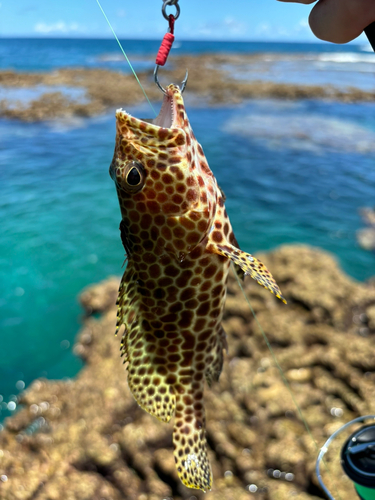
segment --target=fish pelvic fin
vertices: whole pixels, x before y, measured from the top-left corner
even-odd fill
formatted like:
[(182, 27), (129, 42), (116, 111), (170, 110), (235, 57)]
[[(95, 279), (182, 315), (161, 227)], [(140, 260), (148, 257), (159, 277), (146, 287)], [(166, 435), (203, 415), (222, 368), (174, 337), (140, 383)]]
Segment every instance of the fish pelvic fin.
[(244, 276), (249, 276), (262, 286), (268, 290), (283, 302), (287, 303), (280, 290), (275, 280), (264, 264), (256, 258), (227, 242), (220, 244), (210, 241), (207, 246), (207, 250), (213, 253), (224, 256), (232, 261), (235, 265), (239, 266), (244, 273)]
[(198, 390), (191, 390), (181, 393), (176, 393), (176, 413), (173, 433), (174, 455), (177, 471), (180, 479), (184, 485), (190, 488), (198, 489), (204, 492), (210, 491), (212, 486), (212, 474), (207, 452), (204, 409), (203, 402), (203, 380)]
[(217, 341), (212, 351), (211, 356), (213, 356), (213, 360), (206, 370), (205, 375), (208, 386), (211, 387), (213, 382), (218, 382), (220, 375), (222, 371), (224, 358), (223, 354), (223, 350), (228, 351), (228, 347), (226, 338), (226, 334), (223, 328), (220, 325), (220, 329), (217, 337)]

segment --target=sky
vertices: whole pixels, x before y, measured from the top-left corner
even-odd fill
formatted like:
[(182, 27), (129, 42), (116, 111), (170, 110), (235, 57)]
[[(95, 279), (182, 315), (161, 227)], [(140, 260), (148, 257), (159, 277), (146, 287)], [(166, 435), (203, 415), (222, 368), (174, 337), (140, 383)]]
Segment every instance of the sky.
[[(181, 14), (175, 25), (176, 39), (187, 40), (286, 41), (313, 42), (317, 40), (308, 27), (308, 17), (311, 6), (278, 2), (274, 0), (179, 0)], [(0, 37), (30, 37), (109, 38), (113, 36), (95, 0), (0, 0)], [(162, 37), (168, 25), (161, 13), (162, 0), (99, 0), (116, 33), (119, 38), (158, 39)], [(174, 7), (169, 7), (166, 12), (175, 13)], [(363, 35), (357, 42), (366, 41)]]

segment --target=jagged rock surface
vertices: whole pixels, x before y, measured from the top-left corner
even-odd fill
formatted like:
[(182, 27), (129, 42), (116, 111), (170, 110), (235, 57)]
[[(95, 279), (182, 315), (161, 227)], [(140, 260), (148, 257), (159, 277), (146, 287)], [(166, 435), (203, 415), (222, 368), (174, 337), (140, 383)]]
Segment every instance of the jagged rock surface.
[[(96, 68), (61, 68), (50, 72), (36, 73), (23, 73), (10, 70), (0, 71), (0, 83), (2, 87), (20, 89), (24, 88), (37, 89), (42, 85), (47, 87), (47, 91), (29, 102), (17, 102), (7, 99), (0, 100), (0, 116), (29, 122), (64, 118), (96, 116), (116, 107), (133, 105), (142, 101), (144, 97), (137, 82), (131, 74)], [(257, 65), (264, 59), (264, 55), (248, 54), (202, 54), (198, 55), (180, 55), (169, 59), (170, 65), (163, 69), (163, 78), (167, 81), (179, 82), (189, 67), (189, 93), (210, 105), (239, 103), (245, 100), (255, 98), (289, 99), (293, 100), (310, 99), (328, 99), (346, 102), (375, 102), (375, 92), (351, 87), (343, 88), (330, 85), (310, 85), (265, 81), (242, 78), (238, 79), (235, 75), (247, 68), (250, 75), (253, 65), (257, 74)], [(160, 100), (160, 91), (154, 84), (152, 71), (137, 73), (150, 100)], [(62, 86), (68, 89), (81, 89), (85, 95), (78, 99), (60, 91)], [(231, 66), (235, 71), (227, 70)], [(281, 56), (275, 54), (273, 58)]]
[[(172, 424), (163, 424), (140, 409), (132, 397), (126, 383), (126, 374), (119, 355), (119, 338), (114, 338), (115, 322), (115, 302), (118, 280), (112, 278), (83, 292), (80, 299), (87, 313), (102, 312), (100, 320), (88, 316), (78, 337), (75, 352), (86, 360), (86, 365), (73, 381), (36, 380), (24, 393), (21, 400), (23, 409), (7, 420), (0, 437), (0, 499), (6, 500), (160, 500), (164, 498), (222, 500), (283, 500), (288, 499), (311, 500), (324, 497), (313, 474), (317, 450), (299, 417), (296, 407), (234, 278), (230, 280), (224, 322), (229, 348), (220, 382), (205, 392), (208, 444), (214, 479), (213, 491), (205, 495), (186, 488), (178, 480), (172, 453)], [(272, 272), (288, 301), (287, 307), (250, 280), (246, 281), (245, 289), (319, 448), (333, 431), (356, 416), (375, 413), (375, 360), (374, 347), (375, 325), (375, 286), (358, 283), (344, 275), (330, 254), (306, 247), (286, 246), (260, 257)], [(332, 460), (327, 456), (330, 473), (325, 479), (332, 488), (334, 478), (342, 500), (353, 500), (354, 492), (350, 483), (341, 472), (338, 459)]]

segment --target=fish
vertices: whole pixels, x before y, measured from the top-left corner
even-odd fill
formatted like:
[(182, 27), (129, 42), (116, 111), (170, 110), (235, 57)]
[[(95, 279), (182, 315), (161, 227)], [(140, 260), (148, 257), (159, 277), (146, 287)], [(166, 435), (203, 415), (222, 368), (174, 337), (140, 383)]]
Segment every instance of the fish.
[(121, 354), (127, 364), (129, 388), (140, 407), (163, 422), (169, 422), (174, 415), (173, 437), (174, 457), (179, 478), (185, 486), (207, 492), (212, 488), (212, 474), (207, 452), (204, 403), (203, 399), (205, 380), (209, 386), (218, 380), (223, 366), (223, 353), (227, 348), (226, 336), (221, 323), (225, 301), (229, 268), (232, 261), (240, 277), (249, 276), (286, 303), (276, 282), (265, 266), (256, 258), (240, 249), (233, 232), (225, 206), (225, 197), (209, 167), (202, 148), (195, 137), (188, 118), (180, 88), (172, 83), (167, 87), (159, 115), (153, 120), (137, 119), (122, 109), (116, 110), (116, 134), (114, 155), (109, 170), (116, 187), (121, 213), (120, 233), (127, 259), (127, 265), (120, 284), (117, 305), (117, 332), (124, 325), (121, 343)]

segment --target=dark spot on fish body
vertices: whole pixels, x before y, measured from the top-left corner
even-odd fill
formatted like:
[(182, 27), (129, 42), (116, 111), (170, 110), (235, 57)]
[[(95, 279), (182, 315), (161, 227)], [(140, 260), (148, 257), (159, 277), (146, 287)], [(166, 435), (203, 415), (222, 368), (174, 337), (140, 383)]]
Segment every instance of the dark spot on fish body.
[(184, 176), (180, 168), (176, 166), (171, 166), (170, 169), (171, 174), (173, 174), (175, 178), (179, 181), (182, 181), (184, 178)]
[(207, 221), (209, 220), (200, 220), (198, 223), (198, 229), (201, 233), (205, 233), (207, 231), (209, 222)]
[(153, 296), (156, 300), (163, 299), (165, 296), (166, 295), (164, 290), (161, 288), (156, 288), (153, 293)]
[(156, 165), (156, 166), (159, 170), (160, 171), (165, 171), (167, 167), (167, 165), (166, 164), (162, 162), (158, 162)]
[(174, 192), (174, 187), (169, 185), (168, 185), (165, 190), (168, 195), (172, 195)]
[(174, 180), (172, 176), (170, 174), (166, 173), (162, 175), (162, 182), (164, 182), (166, 184), (172, 184)]
[(200, 318), (196, 319), (196, 320), (193, 328), (196, 333), (198, 333), (204, 329), (206, 325), (206, 319), (204, 318)]
[(220, 231), (213, 231), (212, 236), (212, 238), (215, 242), (220, 243), (223, 239), (223, 237)]
[(143, 243), (143, 247), (147, 252), (151, 252), (154, 248), (154, 244), (153, 241), (149, 240), (145, 240)]
[(166, 193), (162, 192), (157, 195), (157, 201), (161, 204), (165, 203), (168, 199), (168, 195), (167, 197)]
[(200, 199), (202, 204), (206, 204), (207, 202), (207, 196), (206, 192), (201, 192)]
[(169, 311), (171, 313), (176, 313), (180, 312), (183, 308), (183, 304), (181, 302), (177, 302), (171, 305), (170, 304)]
[(183, 201), (183, 199), (181, 195), (179, 194), (174, 194), (172, 198), (172, 201), (175, 203), (180, 205)]
[(178, 326), (181, 328), (188, 328), (191, 324), (194, 316), (192, 311), (187, 310), (183, 310), (181, 314), (181, 318), (178, 322)]
[(164, 203), (163, 205), (163, 209), (164, 213), (169, 214), (176, 214), (180, 211), (180, 207), (174, 203)]
[(195, 288), (191, 287), (189, 287), (187, 288), (181, 292), (180, 299), (183, 303), (184, 302), (194, 297), (196, 293), (196, 292)]
[(154, 221), (155, 225), (159, 226), (163, 226), (164, 225), (166, 220), (164, 215), (157, 215), (154, 219)]
[[(177, 239), (178, 240), (174, 240), (174, 245), (176, 249), (181, 251), (185, 250), (185, 243), (183, 240)], [(193, 263), (190, 262), (185, 260), (186, 261), (181, 262), (181, 268), (193, 267)], [(178, 258), (180, 261), (183, 260), (184, 253), (181, 253), (179, 257), (178, 255)]]
[[(138, 202), (136, 205), (136, 210), (141, 213), (147, 212), (146, 211), (146, 204), (142, 202)], [(147, 202), (150, 203), (155, 203), (153, 202)]]
[(168, 161), (169, 164), (173, 165), (177, 164), (181, 162), (181, 158), (177, 156), (173, 156), (169, 158)]
[(198, 192), (194, 189), (189, 189), (186, 194), (186, 199), (190, 202), (194, 202), (198, 200)]
[(160, 212), (160, 205), (155, 201), (147, 201), (147, 208), (150, 213), (155, 214)]
[(186, 286), (186, 285), (189, 281), (193, 273), (189, 270), (184, 270), (182, 274), (178, 277), (176, 281), (176, 285), (180, 288), (182, 288)]
[(206, 279), (212, 278), (215, 274), (217, 270), (217, 266), (213, 264), (211, 264), (211, 265), (204, 269), (203, 274)]
[[(164, 376), (168, 373), (166, 367), (164, 365), (161, 365), (157, 366), (156, 370), (158, 374)], [(165, 393), (165, 388), (162, 388), (160, 389), (160, 393)], [(163, 389), (163, 391), (161, 390)]]
[(165, 226), (163, 228), (162, 226), (161, 232), (162, 236), (167, 240), (171, 240), (172, 238), (172, 233), (169, 227)]
[(159, 139), (163, 141), (164, 140), (168, 137), (169, 133), (168, 129), (164, 128), (160, 128), (158, 131), (158, 135)]

